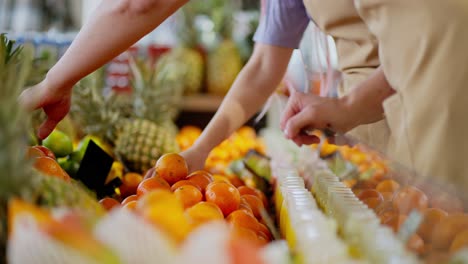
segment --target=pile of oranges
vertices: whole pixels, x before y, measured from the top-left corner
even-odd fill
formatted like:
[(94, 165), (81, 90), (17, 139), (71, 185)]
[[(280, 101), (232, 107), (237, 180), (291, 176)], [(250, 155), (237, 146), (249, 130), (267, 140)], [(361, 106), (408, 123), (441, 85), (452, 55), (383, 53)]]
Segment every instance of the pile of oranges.
[(258, 245), (264, 245), (272, 240), (271, 233), (264, 223), (262, 217), (268, 202), (264, 194), (259, 190), (245, 186), (237, 180), (231, 180), (236, 176), (213, 175), (206, 171), (196, 171), (189, 174), (186, 162), (181, 155), (172, 153), (163, 155), (157, 162), (154, 168), (148, 171), (145, 177), (134, 173), (127, 173), (123, 178), (123, 184), (120, 189), (123, 200), (120, 202), (113, 198), (105, 198), (100, 201), (104, 208), (109, 210), (116, 207), (124, 207), (140, 215), (163, 231), (176, 242), (182, 242), (192, 230), (206, 223), (213, 221), (226, 221), (230, 226), (233, 237), (250, 241)]
[(407, 247), (430, 263), (439, 263), (448, 259), (450, 255), (464, 247), (468, 247), (468, 214), (464, 212), (461, 200), (447, 192), (429, 193), (415, 186), (403, 184), (396, 179), (389, 176), (389, 171), (383, 158), (358, 146), (356, 147), (340, 146), (338, 148), (343, 157), (358, 167), (360, 173), (369, 173), (368, 177), (358, 179), (344, 180), (345, 184), (351, 188), (358, 198), (377, 214), (383, 224), (391, 228), (396, 232), (399, 232), (410, 213), (414, 210), (418, 211), (422, 217), (422, 221), (417, 230), (410, 238), (407, 243)]
[[(244, 126), (234, 133), (211, 151), (205, 163), (205, 169), (212, 173), (223, 173), (232, 161), (244, 157), (249, 150), (255, 150), (261, 153), (265, 153), (265, 147), (261, 139), (257, 137), (255, 130), (248, 126)], [(194, 144), (197, 139), (201, 134), (201, 129), (191, 126), (187, 126), (182, 128), (176, 138), (181, 150), (185, 150)]]
[(53, 152), (47, 148), (43, 146), (32, 146), (27, 149), (26, 155), (28, 159), (33, 161), (33, 167), (37, 170), (46, 175), (62, 179), (66, 181), (70, 181), (71, 179), (67, 172), (63, 169), (57, 161), (55, 156)]

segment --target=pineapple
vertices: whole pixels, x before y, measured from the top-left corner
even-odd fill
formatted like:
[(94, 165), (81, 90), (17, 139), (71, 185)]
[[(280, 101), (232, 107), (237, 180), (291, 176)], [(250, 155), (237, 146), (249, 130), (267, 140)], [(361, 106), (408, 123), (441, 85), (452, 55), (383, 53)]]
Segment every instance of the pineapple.
[(207, 86), (208, 92), (212, 94), (223, 95), (227, 93), (238, 74), (242, 68), (242, 59), (239, 51), (235, 43), (232, 39), (232, 26), (233, 22), (232, 9), (229, 2), (225, 2), (220, 6), (213, 8), (212, 15), (211, 15), (215, 25), (215, 30), (219, 33), (222, 40), (214, 50), (208, 55), (207, 70)]
[(176, 75), (172, 75), (173, 71), (162, 71), (156, 76), (144, 74), (152, 72), (145, 69), (143, 64), (131, 59), (130, 63), (133, 76), (133, 93), (131, 101), (124, 103), (126, 111), (122, 113), (122, 108), (115, 101), (119, 97), (112, 93), (105, 97), (103, 91), (99, 76), (93, 74), (82, 81), (74, 91), (72, 109), (73, 115), (82, 127), (85, 133), (94, 135), (101, 138), (114, 147), (115, 156), (122, 161), (128, 170), (135, 172), (143, 173), (154, 165), (157, 159), (163, 154), (169, 152), (177, 152), (178, 148), (175, 138), (177, 131), (172, 121), (178, 114), (177, 107), (182, 94), (182, 89)]
[(32, 169), (31, 162), (26, 159), (25, 151), (27, 146), (28, 136), (28, 119), (25, 113), (18, 107), (17, 98), (25, 84), (27, 76), (32, 68), (33, 50), (28, 48), (14, 48), (14, 42), (8, 40), (4, 35), (0, 35), (0, 81), (2, 85), (0, 92), (0, 122), (4, 125), (0, 126), (0, 168), (1, 172), (0, 178), (0, 262), (6, 262), (5, 250), (7, 238), (7, 228), (6, 215), (8, 201), (14, 197), (36, 204), (49, 207), (61, 205), (81, 209), (92, 209), (88, 212), (98, 213), (102, 212), (102, 208), (92, 196), (77, 183), (69, 183), (56, 178), (45, 176)]
[(156, 70), (157, 72), (170, 70), (177, 74), (185, 94), (193, 94), (200, 93), (202, 89), (204, 77), (204, 60), (202, 54), (196, 47), (197, 41), (197, 33), (194, 27), (194, 20), (196, 13), (193, 4), (189, 3), (181, 9), (181, 23), (179, 26), (179, 35), (181, 39), (181, 45), (175, 48), (160, 58), (156, 66)]

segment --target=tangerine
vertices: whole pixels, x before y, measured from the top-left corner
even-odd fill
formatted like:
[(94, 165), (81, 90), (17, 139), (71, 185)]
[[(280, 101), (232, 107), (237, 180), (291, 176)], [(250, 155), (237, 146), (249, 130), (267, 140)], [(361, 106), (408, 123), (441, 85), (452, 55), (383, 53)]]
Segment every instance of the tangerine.
[(238, 188), (245, 185), (243, 181), (238, 177), (235, 175), (228, 175), (227, 177), (232, 185), (233, 185), (237, 188)]
[(133, 201), (137, 201), (138, 200), (138, 196), (135, 194), (133, 195), (128, 196), (120, 203), (123, 205), (127, 204), (128, 203)]
[(163, 179), (160, 177), (156, 176), (144, 180), (138, 185), (137, 190), (137, 196), (139, 197), (145, 194), (155, 190), (158, 189), (170, 190), (170, 185)]
[(47, 156), (55, 160), (56, 160), (56, 157), (54, 153), (48, 148), (44, 146), (36, 145), (38, 146), (35, 146), (31, 147), (41, 151), (46, 155), (44, 156)]
[(249, 205), (250, 208), (253, 214), (257, 219), (261, 219), (261, 210), (264, 210), (264, 206), (263, 203), (257, 196), (253, 195), (241, 195), (241, 202), (244, 202)]
[(108, 197), (102, 198), (99, 202), (103, 208), (107, 211), (109, 211), (115, 207), (118, 206), (120, 206), (120, 204), (116, 199)]
[(184, 208), (188, 208), (202, 201), (203, 197), (202, 193), (200, 191), (197, 187), (190, 185), (186, 185), (178, 188), (174, 191), (175, 196), (181, 201), (184, 207)]
[(450, 251), (453, 255), (455, 253), (462, 248), (468, 247), (468, 229), (466, 229), (460, 233), (456, 235), (450, 247)]
[(258, 220), (251, 214), (248, 213), (242, 210), (236, 210), (231, 213), (226, 219), (228, 223), (229, 223), (233, 226), (245, 228), (252, 230), (256, 232), (260, 229)]
[(174, 153), (168, 153), (160, 157), (156, 163), (155, 168), (156, 175), (160, 176), (165, 180), (171, 185), (185, 178), (188, 174), (188, 166), (185, 160), (181, 155)]
[(171, 186), (171, 191), (173, 191), (173, 192), (178, 188), (185, 185), (190, 185), (196, 187), (200, 192), (201, 190), (200, 186), (196, 185), (194, 182), (187, 180), (182, 180), (180, 181), (179, 181)]
[(405, 214), (405, 215), (409, 214), (412, 210), (416, 210), (421, 211), (428, 207), (428, 199), (426, 195), (422, 191), (415, 187), (411, 186), (403, 187), (396, 192), (393, 198), (393, 204), (394, 208), (398, 210), (400, 214)]
[(443, 218), (433, 229), (432, 236), (432, 244), (435, 249), (448, 249), (451, 245), (456, 235), (464, 230), (468, 228), (468, 215), (462, 214), (454, 214)]
[(397, 182), (393, 180), (389, 179), (381, 181), (376, 187), (376, 190), (381, 193), (384, 192), (388, 192), (392, 193), (396, 191), (400, 188), (400, 184)]
[(246, 228), (239, 226), (232, 226), (230, 233), (232, 239), (242, 239), (258, 243), (258, 238), (256, 232), (251, 229)]
[(57, 177), (66, 181), (70, 181), (70, 177), (61, 167), (57, 162), (57, 161), (47, 156), (43, 156), (35, 158), (34, 165), (33, 163), (34, 168), (47, 175)]
[(239, 192), (233, 185), (223, 182), (211, 182), (206, 188), (205, 197), (207, 201), (215, 203), (221, 210), (226, 217), (228, 215), (239, 208), (240, 200), (240, 196)]
[(28, 147), (26, 154), (26, 156), (28, 159), (32, 159), (38, 157), (42, 157), (47, 156), (42, 151), (34, 147)]
[(120, 192), (122, 197), (125, 197), (136, 194), (136, 193), (138, 186), (143, 179), (142, 175), (141, 175), (137, 173), (129, 172), (131, 173), (126, 173), (122, 178), (122, 183), (120, 187), (119, 186)]
[(259, 223), (259, 227), (258, 225), (259, 231), (257, 232), (259, 235), (263, 235), (268, 241), (272, 240), (272, 238), (273, 238), (271, 233), (267, 226), (261, 223)]
[(185, 179), (191, 182), (200, 188), (202, 192), (205, 192), (206, 188), (209, 184), (213, 182), (213, 178), (211, 174), (209, 172), (201, 170), (193, 172)]
[(223, 220), (224, 218), (223, 214), (221, 210), (216, 204), (209, 202), (200, 202), (185, 210), (185, 213), (189, 219), (190, 223), (195, 226), (198, 226), (207, 222), (219, 220)]
[(258, 196), (258, 194), (256, 190), (256, 189), (246, 186), (240, 186), (239, 188), (238, 186), (238, 190), (241, 196), (242, 195), (253, 195)]
[(431, 242), (434, 229), (435, 226), (442, 221), (442, 219), (448, 216), (448, 214), (444, 211), (440, 209), (436, 208), (428, 208), (423, 211), (423, 218), (421, 223), (418, 229), (417, 234), (426, 242)]
[(133, 200), (135, 201), (131, 201), (123, 205), (123, 208), (129, 209), (131, 211), (136, 211), (137, 207), (137, 201)]

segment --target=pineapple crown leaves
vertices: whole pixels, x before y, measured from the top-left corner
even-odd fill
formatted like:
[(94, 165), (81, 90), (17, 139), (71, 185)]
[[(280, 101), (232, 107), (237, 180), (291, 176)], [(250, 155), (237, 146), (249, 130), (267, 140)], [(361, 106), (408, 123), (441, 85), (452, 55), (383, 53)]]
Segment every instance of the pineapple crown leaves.
[(20, 108), (17, 99), (24, 87), (25, 80), (31, 69), (33, 54), (30, 49), (24, 49), (20, 47), (14, 47), (14, 41), (9, 40), (3, 33), (0, 37), (0, 82), (3, 86), (0, 90), (0, 105), (2, 105), (2, 110), (0, 113), (0, 120), (3, 124), (0, 128), (0, 168), (3, 172), (0, 176), (0, 199), (7, 199), (12, 195), (18, 195), (22, 192), (20, 187), (25, 187), (30, 183), (28, 165), (24, 152), (27, 144), (27, 134), (28, 120), (25, 114)]
[(168, 67), (157, 67), (156, 71), (147, 70), (143, 64), (138, 62), (135, 58), (130, 58), (130, 68), (132, 75), (132, 83), (134, 90), (134, 109), (135, 117), (147, 119), (159, 123), (169, 120), (173, 120), (176, 116), (178, 112), (178, 108), (183, 92), (183, 88), (180, 83), (177, 69), (168, 69)]
[(101, 72), (98, 70), (79, 82), (73, 90), (71, 113), (74, 119), (78, 121), (85, 133), (95, 135), (103, 138), (110, 142), (115, 141), (115, 131), (121, 118), (120, 109), (114, 104), (115, 98), (118, 96), (114, 93), (110, 93), (106, 98), (103, 93), (99, 75)]

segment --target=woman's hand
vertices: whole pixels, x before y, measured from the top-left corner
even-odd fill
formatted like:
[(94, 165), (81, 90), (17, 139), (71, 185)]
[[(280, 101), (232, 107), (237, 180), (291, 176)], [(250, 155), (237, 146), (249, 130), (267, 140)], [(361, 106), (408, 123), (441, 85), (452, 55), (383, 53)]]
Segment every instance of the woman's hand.
[(189, 172), (189, 173), (195, 171), (204, 169), (205, 165), (205, 162), (208, 156), (209, 152), (203, 150), (195, 145), (188, 149), (180, 153), (180, 154), (186, 161), (188, 166)]
[(70, 109), (71, 101), (71, 94), (72, 90), (71, 88), (55, 89), (45, 79), (44, 81), (23, 91), (19, 98), (19, 101), (23, 108), (29, 111), (36, 110), (42, 108), (48, 117), (41, 125), (38, 132), (38, 137), (42, 139), (46, 138), (55, 128), (60, 121), (67, 115)]
[(320, 140), (315, 136), (308, 135), (305, 131), (316, 129), (328, 129), (337, 132), (344, 133), (358, 125), (358, 118), (354, 115), (354, 111), (348, 104), (346, 98), (339, 99), (322, 97), (312, 94), (306, 94), (298, 92), (293, 92), (288, 101), (288, 103), (282, 117), (280, 125), (285, 134), (286, 138), (293, 140), (298, 145), (317, 143)]

